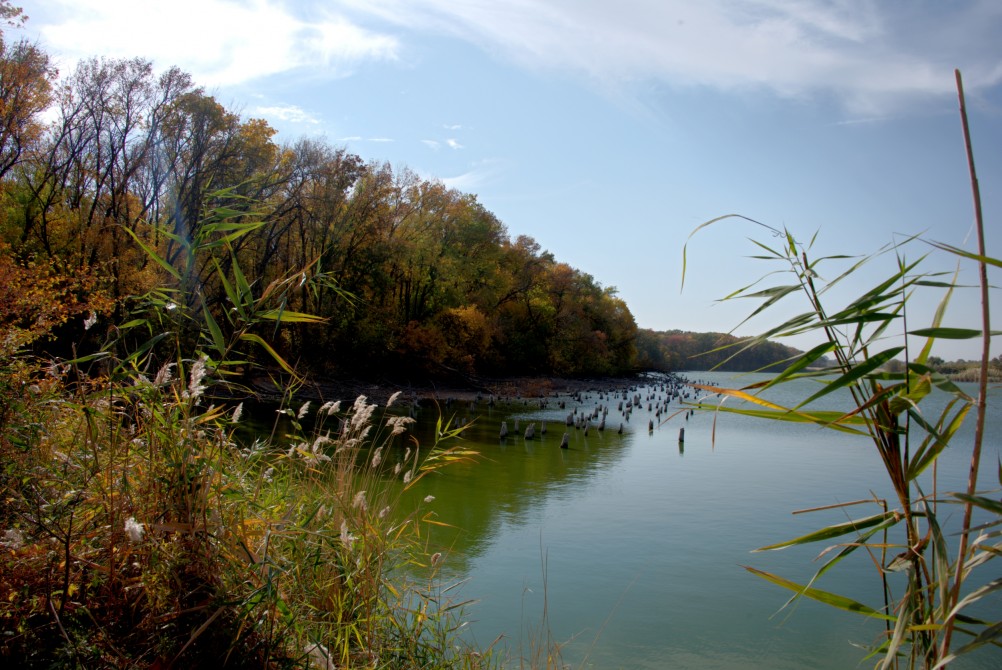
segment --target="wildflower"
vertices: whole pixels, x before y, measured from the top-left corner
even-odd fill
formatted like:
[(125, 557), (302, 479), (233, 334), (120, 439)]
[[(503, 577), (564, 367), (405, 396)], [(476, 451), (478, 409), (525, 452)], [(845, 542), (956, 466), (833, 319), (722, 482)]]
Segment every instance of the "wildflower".
[(367, 511), (367, 502), (365, 496), (366, 491), (362, 490), (357, 493), (354, 497), (352, 505), (355, 508), (361, 508), (363, 511)]
[(264, 481), (269, 483), (272, 482), (275, 471), (274, 467), (270, 467), (263, 473), (262, 477)]
[(130, 541), (134, 543), (138, 543), (141, 540), (145, 530), (143, 524), (136, 521), (134, 517), (129, 517), (125, 522), (124, 530), (129, 537)]
[(297, 417), (300, 420), (304, 418), (308, 412), (310, 404), (310, 401), (306, 401), (301, 407), (298, 412)]
[(383, 447), (380, 447), (375, 450), (372, 461), (372, 467), (374, 468), (378, 466), (381, 462), (382, 456), (382, 451)]
[(409, 484), (413, 477), (413, 470), (409, 470), (409, 471), (405, 473), (403, 480), (405, 484)]
[(381, 509), (378, 515), (379, 518), (382, 519), (386, 517), (389, 513), (391, 508), (389, 507), (391, 506), (385, 506), (385, 507)]
[(90, 311), (88, 316), (83, 323), (85, 331), (88, 330), (96, 324), (98, 319), (96, 312)]
[(165, 304), (165, 308), (169, 311), (174, 311), (178, 306), (176, 303), (172, 302), (168, 302)]
[(424, 502), (426, 503), (430, 503), (434, 501), (435, 500), (435, 496), (431, 495), (429, 495), (424, 498)]
[(322, 405), (318, 411), (318, 414), (322, 414), (326, 411), (327, 416), (331, 416), (337, 413), (340, 409), (341, 401), (331, 402), (333, 401), (328, 401)]
[(397, 463), (394, 467), (394, 475), (399, 475), (399, 474), (402, 469), (402, 465), (401, 463)]
[(401, 391), (397, 391), (390, 396), (387, 402), (386, 408), (388, 408), (392, 406), (402, 393)]
[(24, 543), (24, 535), (17, 529), (12, 528), (5, 531), (2, 538), (0, 541), (0, 547), (13, 551), (22, 547)]
[(243, 408), (243, 404), (242, 402), (237, 405), (232, 414), (231, 419), (232, 424), (238, 423), (242, 415)]

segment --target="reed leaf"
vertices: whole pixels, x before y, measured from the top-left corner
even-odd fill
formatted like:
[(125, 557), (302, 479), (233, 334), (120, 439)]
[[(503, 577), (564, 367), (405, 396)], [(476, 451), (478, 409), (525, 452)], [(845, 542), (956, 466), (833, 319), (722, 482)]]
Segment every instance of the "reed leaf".
[(818, 359), (835, 350), (836, 344), (832, 342), (826, 342), (813, 348), (799, 357), (796, 361), (766, 383), (762, 388), (764, 390), (788, 380), (797, 373), (815, 363)]
[(296, 322), (311, 323), (322, 323), (326, 321), (324, 317), (296, 311), (275, 309), (260, 312), (257, 316), (262, 319), (276, 321), (282, 323)]
[(926, 328), (909, 331), (908, 334), (916, 336), (943, 339), (955, 339), (959, 340), (966, 339), (972, 339), (981, 337), (982, 331), (978, 330), (961, 328), (938, 327), (936, 328)]
[(944, 409), (937, 426), (930, 425), (918, 411), (909, 411), (909, 417), (919, 425), (926, 433), (926, 437), (907, 465), (907, 477), (909, 481), (914, 480), (926, 470), (949, 444), (950, 440), (963, 423), (973, 405), (965, 403), (959, 407), (953, 417), (946, 425), (945, 431), (940, 429), (949, 412), (959, 400), (955, 399), (950, 401)]
[(216, 274), (222, 285), (227, 296), (236, 309), (238, 314), (241, 319), (246, 321), (248, 317), (242, 298), (236, 291), (231, 283), (226, 277), (217, 259), (213, 258), (213, 263), (216, 270)]
[(971, 495), (964, 493), (951, 493), (952, 496), (960, 500), (971, 504), (996, 515), (1002, 515), (1002, 501), (990, 499), (983, 496)]
[(212, 343), (220, 358), (224, 357), (226, 350), (226, 344), (221, 330), (217, 322), (211, 313), (207, 305), (203, 301), (202, 305), (206, 326), (208, 328)]
[(987, 256), (967, 251), (951, 245), (930, 240), (929, 244), (946, 252), (984, 264), (1002, 268), (1002, 260)]
[(890, 527), (899, 522), (902, 517), (898, 512), (889, 511), (840, 524), (833, 525), (794, 539), (758, 548), (755, 552), (771, 551), (786, 548), (792, 546), (812, 543), (831, 539), (876, 526), (881, 527)]
[(253, 333), (244, 332), (240, 334), (239, 339), (251, 342), (259, 346), (266, 351), (277, 364), (286, 372), (298, 379), (298, 375), (291, 365), (261, 337)]
[(797, 592), (798, 594), (845, 611), (864, 615), (870, 617), (891, 621), (895, 621), (895, 617), (884, 614), (868, 606), (850, 598), (825, 591), (801, 585), (776, 575), (750, 566), (741, 566), (751, 573), (784, 588)]
[(123, 228), (141, 248), (145, 254), (170, 274), (176, 280), (180, 282), (181, 278), (180, 273), (165, 259), (161, 256), (152, 248), (140, 239), (138, 235), (133, 230), (128, 227), (123, 226)]
[(867, 375), (886, 363), (904, 350), (903, 346), (893, 347), (871, 357), (852, 367), (843, 375), (825, 386), (819, 391), (797, 405), (794, 409), (798, 409), (811, 403), (839, 389), (844, 388), (859, 381)]

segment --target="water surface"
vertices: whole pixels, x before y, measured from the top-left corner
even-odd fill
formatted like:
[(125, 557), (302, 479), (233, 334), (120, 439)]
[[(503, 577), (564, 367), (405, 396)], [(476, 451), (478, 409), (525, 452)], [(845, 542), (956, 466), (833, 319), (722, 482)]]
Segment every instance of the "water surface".
[[(533, 399), (502, 409), (456, 403), (446, 410), (448, 417), (473, 420), (462, 443), (481, 452), (480, 463), (454, 466), (418, 482), (413, 499), (436, 496), (430, 506), (440, 520), (455, 528), (435, 530), (428, 551), (443, 551), (445, 580), (466, 580), (457, 598), (477, 601), (467, 608), (468, 636), (485, 645), (501, 634), (513, 653), (529, 656), (532, 639), (538, 639), (543, 614), (554, 639), (563, 642), (562, 659), (574, 668), (846, 668), (871, 666), (863, 651), (880, 633), (880, 624), (806, 600), (782, 611), (788, 592), (749, 574), (741, 567), (748, 564), (805, 583), (819, 566), (814, 560), (823, 545), (752, 554), (756, 547), (795, 537), (821, 527), (879, 511), (873, 505), (793, 516), (790, 512), (890, 494), (879, 458), (867, 441), (808, 426), (767, 422), (730, 415), (710, 414), (679, 415), (662, 424), (646, 409), (658, 394), (653, 386), (628, 391), (645, 399), (626, 421), (616, 409), (623, 395), (599, 400), (597, 389), (575, 402), (568, 398), (550, 398), (546, 409)], [(870, 558), (860, 551), (815, 585), (881, 607), (878, 578)], [(970, 426), (945, 453), (940, 466), (940, 490), (964, 489), (973, 430)], [(599, 433), (593, 420), (588, 433), (563, 425), (567, 413), (611, 404), (606, 430)], [(978, 668), (998, 667), (999, 653), (992, 650), (955, 667)], [(426, 445), (438, 411), (425, 408), (417, 431)], [(990, 476), (999, 457), (999, 441), (994, 437), (982, 457)], [(505, 440), (498, 439), (502, 420), (512, 430), (516, 418), (520, 429)], [(691, 373), (687, 376), (722, 382), (729, 374)], [(804, 387), (779, 391), (779, 402), (792, 402), (787, 392), (803, 397)], [(537, 438), (526, 441), (521, 435), (529, 421), (536, 423)], [(999, 436), (1002, 422), (995, 411), (988, 436)], [(570, 449), (558, 448), (563, 432), (570, 433)], [(548, 434), (539, 436), (541, 421), (547, 421)], [(685, 428), (685, 444), (679, 444), (679, 428)], [(739, 385), (758, 378), (744, 375)]]

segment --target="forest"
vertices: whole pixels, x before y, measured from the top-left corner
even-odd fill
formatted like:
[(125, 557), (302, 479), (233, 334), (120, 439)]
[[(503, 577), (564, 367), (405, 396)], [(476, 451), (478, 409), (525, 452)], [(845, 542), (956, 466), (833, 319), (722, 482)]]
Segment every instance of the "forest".
[[(709, 368), (727, 356), (693, 357), (721, 345), (719, 335), (639, 331), (626, 302), (588, 273), (561, 262), (529, 236), (509, 234), (507, 227), (472, 195), (385, 163), (369, 162), (322, 139), (307, 137), (281, 145), (267, 122), (228, 110), (176, 67), (158, 75), (145, 59), (85, 59), (67, 76), (59, 77), (48, 54), (36, 44), (4, 41), (0, 58), (0, 314), (8, 335), (2, 353), (24, 350), (57, 359), (97, 351), (113, 339), (133, 346), (153, 335), (119, 328), (149, 314), (150, 306), (179, 306), (177, 328), (194, 338), (208, 319), (229, 338), (227, 312), (237, 308), (232, 282), (236, 267), (253, 299), (267, 298), (268, 288), (296, 277), (297, 288), (284, 291), (273, 309), (282, 314), (319, 317), (265, 319), (243, 338), (268, 338), (277, 355), (318, 376), (354, 375), (390, 379), (517, 375), (600, 376), (646, 369)], [(727, 364), (746, 369), (772, 354), (785, 359), (787, 351), (759, 350), (753, 358), (748, 351)], [(269, 362), (252, 348), (243, 353), (248, 362)]]

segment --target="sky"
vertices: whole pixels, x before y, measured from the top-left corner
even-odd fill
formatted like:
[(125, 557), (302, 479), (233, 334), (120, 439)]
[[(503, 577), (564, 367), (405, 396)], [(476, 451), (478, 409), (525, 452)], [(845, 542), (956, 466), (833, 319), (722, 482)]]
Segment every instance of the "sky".
[[(756, 333), (805, 308), (801, 302), (742, 324), (756, 303), (719, 300), (776, 268), (748, 257), (761, 252), (750, 240), (774, 244), (766, 229), (739, 219), (726, 219), (689, 236), (702, 222), (736, 213), (814, 242), (814, 256), (864, 255), (911, 235), (975, 250), (973, 203), (953, 69), (962, 71), (991, 256), (1002, 257), (1002, 38), (1002, 2), (995, 0), (269, 0), (26, 0), (18, 3), (30, 18), (23, 32), (49, 52), (66, 75), (82, 57), (147, 57), (158, 71), (177, 65), (229, 109), (269, 122), (282, 143), (316, 135), (372, 161), (386, 161), (470, 194), (501, 219), (511, 236), (529, 235), (553, 255), (619, 292), (641, 328)], [(953, 297), (946, 324), (980, 328), (978, 293), (968, 288)], [(858, 295), (895, 269), (893, 253), (871, 261), (850, 288)], [(909, 327), (926, 327), (941, 295), (920, 295), (910, 306)], [(978, 357), (978, 342), (941, 341), (933, 353), (948, 359)], [(953, 271), (956, 260), (936, 252), (923, 265), (931, 271)], [(933, 247), (909, 244), (906, 258), (915, 259)], [(964, 265), (960, 283), (975, 284), (976, 272)], [(835, 263), (821, 267), (826, 279), (841, 274)], [(806, 349), (816, 341), (800, 337), (786, 343)], [(848, 289), (829, 296), (836, 302), (854, 297)]]

